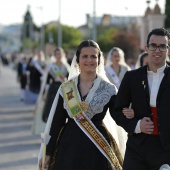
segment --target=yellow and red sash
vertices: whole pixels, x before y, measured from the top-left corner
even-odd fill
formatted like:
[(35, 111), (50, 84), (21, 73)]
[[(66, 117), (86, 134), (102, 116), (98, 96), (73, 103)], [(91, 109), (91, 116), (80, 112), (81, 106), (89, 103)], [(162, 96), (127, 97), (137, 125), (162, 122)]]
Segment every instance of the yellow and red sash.
[(107, 141), (104, 137), (94, 125), (91, 121), (86, 115), (83, 110), (88, 106), (88, 104), (79, 102), (78, 94), (77, 89), (75, 85), (74, 81), (70, 80), (62, 84), (62, 88), (63, 96), (65, 100), (66, 104), (71, 115), (75, 121), (76, 123), (81, 129), (89, 138), (101, 152), (107, 159), (111, 164), (112, 165), (114, 170), (122, 170), (122, 168), (115, 154)]

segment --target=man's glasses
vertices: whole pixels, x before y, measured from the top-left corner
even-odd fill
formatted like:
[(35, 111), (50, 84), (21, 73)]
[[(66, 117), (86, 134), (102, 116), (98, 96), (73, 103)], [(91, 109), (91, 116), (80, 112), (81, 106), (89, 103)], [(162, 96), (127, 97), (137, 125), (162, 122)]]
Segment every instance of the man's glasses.
[(159, 51), (164, 52), (166, 52), (169, 47), (170, 46), (168, 46), (164, 44), (162, 44), (158, 46), (155, 44), (151, 44), (147, 45), (147, 46), (150, 51), (156, 51), (157, 47), (159, 50)]

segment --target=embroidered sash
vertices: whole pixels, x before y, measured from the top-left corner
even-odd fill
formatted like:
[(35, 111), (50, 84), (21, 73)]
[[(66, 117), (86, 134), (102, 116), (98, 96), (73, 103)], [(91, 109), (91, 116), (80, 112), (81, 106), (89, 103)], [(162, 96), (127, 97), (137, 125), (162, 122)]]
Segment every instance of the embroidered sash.
[(32, 63), (33, 61), (33, 65), (43, 76), (43, 72), (44, 72), (40, 64), (37, 60), (33, 59)]
[(82, 106), (79, 101), (78, 98), (77, 90), (75, 84), (72, 80), (69, 81), (62, 84), (62, 88), (63, 96), (66, 102), (66, 104), (73, 118), (76, 123), (81, 129), (89, 138), (96, 146), (100, 151), (107, 159), (111, 164), (114, 170), (122, 170), (122, 168), (115, 154), (107, 141), (104, 137), (94, 125), (91, 121), (86, 115), (83, 110)]
[(117, 75), (114, 70), (111, 66), (107, 66), (109, 67), (106, 67), (106, 70), (109, 75), (112, 79), (117, 88), (119, 88), (120, 84), (120, 81)]
[(62, 76), (61, 72), (57, 66), (55, 65), (57, 64), (52, 64), (51, 68), (51, 72), (50, 72), (52, 77), (53, 77), (55, 81), (57, 77), (58, 77), (58, 78), (62, 83), (64, 81), (64, 77)]

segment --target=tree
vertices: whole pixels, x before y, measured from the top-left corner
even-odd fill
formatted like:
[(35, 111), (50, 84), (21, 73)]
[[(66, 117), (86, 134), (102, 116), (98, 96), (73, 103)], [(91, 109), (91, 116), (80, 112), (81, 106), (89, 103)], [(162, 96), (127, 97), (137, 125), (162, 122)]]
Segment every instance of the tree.
[[(77, 47), (82, 40), (83, 36), (79, 30), (73, 27), (68, 26), (64, 25), (62, 25), (62, 48), (67, 51), (68, 50), (77, 48)], [(47, 25), (45, 29), (45, 43), (50, 43), (57, 46), (58, 33), (57, 28), (58, 30), (57, 26), (49, 26)]]
[(98, 38), (97, 42), (98, 42), (101, 48), (101, 49), (105, 54), (106, 57), (110, 49), (114, 47), (118, 47), (122, 49), (123, 50), (125, 54), (125, 58), (136, 58), (137, 55), (138, 57), (139, 43), (139, 38), (136, 34), (133, 28), (134, 33), (130, 32), (129, 32), (120, 28), (115, 28), (111, 27), (113, 28), (107, 28), (107, 29), (102, 28), (98, 29)]
[(136, 57), (138, 54), (139, 45), (139, 41), (136, 36), (132, 33), (122, 32), (123, 31), (119, 32), (115, 35), (114, 40), (115, 38), (114, 45), (115, 47), (119, 47), (120, 48), (124, 51), (126, 60), (128, 58), (136, 58)]
[(98, 38), (97, 41), (101, 49), (104, 53), (106, 53), (113, 47), (114, 41), (114, 36), (118, 30), (114, 28), (98, 28), (97, 35)]
[(170, 28), (170, 0), (166, 0), (165, 7), (165, 13), (166, 17), (165, 24), (165, 28)]

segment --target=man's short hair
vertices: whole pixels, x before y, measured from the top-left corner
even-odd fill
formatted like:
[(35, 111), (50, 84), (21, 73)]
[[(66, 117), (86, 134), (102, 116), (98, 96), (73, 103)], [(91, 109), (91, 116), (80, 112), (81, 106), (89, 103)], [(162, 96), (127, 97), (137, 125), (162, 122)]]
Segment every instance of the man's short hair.
[(149, 41), (151, 36), (153, 35), (162, 36), (167, 36), (168, 38), (168, 46), (170, 43), (170, 33), (168, 32), (169, 31), (164, 28), (156, 28), (154, 29), (148, 34), (147, 41), (147, 45), (149, 45)]

